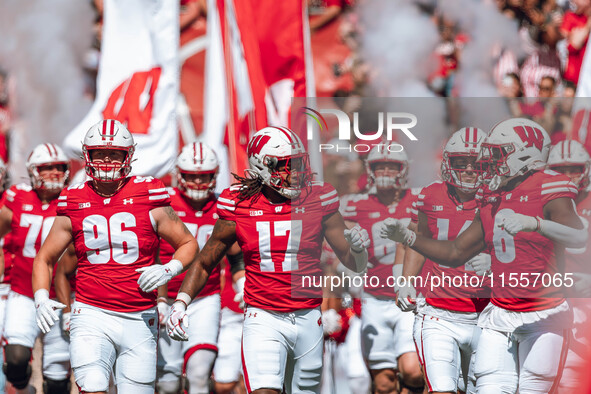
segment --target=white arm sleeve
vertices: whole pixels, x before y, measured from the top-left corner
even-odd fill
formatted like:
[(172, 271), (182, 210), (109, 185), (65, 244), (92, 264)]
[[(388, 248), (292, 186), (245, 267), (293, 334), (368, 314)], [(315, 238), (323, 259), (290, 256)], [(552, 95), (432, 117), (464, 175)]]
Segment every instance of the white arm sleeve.
[(583, 248), (586, 244), (588, 236), (587, 228), (579, 229), (572, 228), (550, 220), (540, 219), (539, 218), (540, 224), (538, 232), (552, 241), (562, 244), (569, 248)]

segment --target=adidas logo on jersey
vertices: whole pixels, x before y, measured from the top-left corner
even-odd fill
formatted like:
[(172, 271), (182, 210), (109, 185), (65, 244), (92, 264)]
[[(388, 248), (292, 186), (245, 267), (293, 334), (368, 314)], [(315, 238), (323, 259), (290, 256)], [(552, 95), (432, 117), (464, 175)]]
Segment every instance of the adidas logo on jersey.
[(250, 212), (250, 216), (261, 216), (263, 215), (263, 211), (261, 210), (257, 210), (255, 211), (251, 210)]

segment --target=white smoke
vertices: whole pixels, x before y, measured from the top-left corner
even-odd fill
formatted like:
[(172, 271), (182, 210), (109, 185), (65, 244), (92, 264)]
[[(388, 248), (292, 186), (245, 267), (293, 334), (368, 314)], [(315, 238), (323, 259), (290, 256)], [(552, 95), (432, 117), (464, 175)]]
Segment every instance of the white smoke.
[(487, 131), (496, 123), (511, 116), (505, 100), (500, 98), (493, 78), (497, 57), (501, 49), (512, 51), (517, 57), (521, 57), (524, 51), (520, 48), (517, 21), (509, 19), (502, 14), (494, 2), (467, 0), (439, 2), (438, 7), (445, 17), (457, 23), (460, 30), (468, 35), (469, 40), (461, 52), (460, 66), (456, 75), (456, 79), (460, 97), (483, 98), (474, 100), (461, 100), (463, 112), (462, 117), (464, 125), (472, 125), (480, 127)]
[(16, 97), (10, 97), (15, 109), (16, 124), (11, 137), (11, 171), (13, 182), (21, 182), (26, 175), (24, 163), (29, 152), (39, 143), (50, 142), (60, 144), (66, 135), (88, 111), (91, 101), (84, 96), (83, 58), (92, 41), (93, 12), (89, 1), (69, 0), (38, 1), (32, 0), (1, 0), (0, 8), (0, 67), (6, 69), (15, 83)]
[(399, 139), (411, 161), (410, 168), (410, 186), (422, 186), (437, 178), (436, 156), (449, 132), (446, 127), (445, 103), (443, 99), (437, 98), (427, 86), (428, 75), (433, 71), (433, 53), (439, 41), (439, 36), (436, 26), (427, 14), (420, 10), (416, 2), (407, 0), (372, 0), (359, 4), (358, 10), (363, 28), (362, 34), (361, 53), (364, 60), (368, 62), (373, 70), (370, 87), (379, 97), (405, 97), (409, 100), (388, 100), (392, 103), (387, 110), (410, 112), (417, 116), (418, 122), (415, 130), (418, 141), (412, 142), (403, 137)]

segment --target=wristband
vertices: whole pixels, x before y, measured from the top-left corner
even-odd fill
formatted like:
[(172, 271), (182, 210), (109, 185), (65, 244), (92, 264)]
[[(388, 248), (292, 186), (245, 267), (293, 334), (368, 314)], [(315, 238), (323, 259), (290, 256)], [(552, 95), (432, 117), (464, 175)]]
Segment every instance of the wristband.
[(43, 301), (45, 301), (49, 299), (49, 291), (46, 289), (40, 289), (36, 291), (34, 295), (34, 299), (36, 304), (40, 304)]
[(164, 266), (171, 270), (171, 272), (173, 277), (179, 274), (183, 271), (183, 266), (182, 262), (176, 259), (172, 259)]
[(177, 302), (182, 302), (185, 306), (186, 307), (190, 304), (192, 299), (191, 298), (188, 294), (183, 292), (179, 292), (175, 300), (175, 304)]

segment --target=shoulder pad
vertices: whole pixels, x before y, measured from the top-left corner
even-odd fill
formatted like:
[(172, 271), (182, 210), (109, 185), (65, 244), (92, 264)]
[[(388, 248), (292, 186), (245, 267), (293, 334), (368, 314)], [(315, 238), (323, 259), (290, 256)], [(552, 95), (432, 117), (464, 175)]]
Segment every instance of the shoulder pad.
[(20, 184), (15, 185), (15, 189), (24, 191), (28, 192), (33, 190), (30, 184), (22, 183), (18, 183)]
[(77, 184), (73, 184), (67, 187), (67, 190), (71, 190), (80, 189), (84, 188), (85, 184), (86, 183), (75, 183)]
[(154, 181), (155, 179), (154, 177), (150, 176), (135, 176), (133, 180), (134, 183), (141, 183), (145, 182), (150, 183)]

